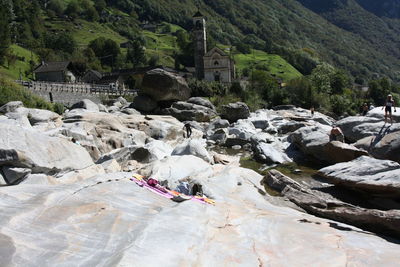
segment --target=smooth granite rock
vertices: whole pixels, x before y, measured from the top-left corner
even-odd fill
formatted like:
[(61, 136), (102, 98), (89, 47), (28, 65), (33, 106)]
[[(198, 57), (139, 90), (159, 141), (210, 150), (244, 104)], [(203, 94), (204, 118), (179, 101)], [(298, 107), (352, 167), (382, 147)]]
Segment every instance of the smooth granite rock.
[(158, 107), (157, 102), (150, 97), (146, 95), (140, 95), (135, 97), (129, 107), (130, 107), (137, 110), (145, 112), (149, 112), (153, 111)]
[(149, 71), (145, 74), (143, 78), (142, 83), (141, 93), (145, 94), (149, 96), (157, 102), (162, 101), (168, 101), (172, 100), (179, 101), (184, 101), (190, 98), (190, 89), (185, 79), (184, 78), (174, 74), (161, 69), (155, 69)]
[(284, 152), (284, 151), (277, 149), (273, 144), (269, 144), (262, 142), (260, 143), (259, 143), (253, 147), (254, 155), (255, 159), (260, 162), (264, 163), (273, 164), (280, 164), (292, 162), (292, 161)]
[(17, 168), (13, 167), (3, 166), (2, 169), (2, 171), (4, 175), (5, 180), (9, 186), (10, 185), (16, 184), (18, 183), (25, 178), (31, 173), (31, 170), (27, 168)]
[(176, 118), (181, 121), (191, 121), (204, 122), (208, 122), (212, 119), (217, 116), (216, 111), (212, 109), (205, 106), (200, 105), (187, 102), (180, 101), (172, 104), (171, 108), (167, 108), (162, 111), (164, 114), (172, 116)]
[(97, 104), (92, 101), (88, 99), (84, 99), (72, 105), (70, 109), (72, 110), (75, 109), (83, 109), (94, 112), (99, 112), (99, 108)]
[(14, 167), (31, 168), (33, 173), (43, 172), (48, 173), (58, 172), (66, 170), (82, 169), (94, 164), (91, 158), (85, 149), (62, 138), (50, 137), (36, 131), (16, 126), (5, 125), (1, 125), (0, 130), (0, 165)]
[(392, 161), (375, 159), (367, 156), (362, 156), (352, 161), (333, 165), (319, 170), (319, 174), (326, 178), (334, 184), (375, 193), (386, 194), (390, 195), (393, 194), (398, 197), (400, 192), (400, 164)]
[(387, 210), (367, 209), (346, 203), (335, 198), (329, 194), (322, 191), (309, 188), (302, 184), (298, 183), (290, 178), (275, 170), (270, 170), (263, 181), (272, 188), (276, 190), (291, 201), (308, 212), (312, 214), (354, 225), (365, 229), (400, 238), (400, 210)]
[[(353, 227), (319, 218), (287, 208), (271, 205), (263, 195), (259, 182), (262, 177), (252, 171), (236, 167), (218, 165), (213, 168), (200, 159), (205, 164), (206, 170), (198, 166), (196, 172), (186, 172), (201, 184), (216, 201), (216, 205), (206, 205), (192, 201), (177, 203), (152, 192), (130, 181), (131, 173), (115, 173), (102, 175), (71, 184), (59, 185), (23, 185), (0, 189), (0, 258), (3, 266), (185, 266), (333, 266), (396, 266), (399, 258), (399, 245)], [(181, 168), (168, 168), (175, 165), (185, 169), (194, 167), (185, 161), (179, 162), (179, 157), (157, 164), (160, 168), (155, 174), (157, 178), (172, 179), (184, 176)], [(198, 158), (190, 156), (184, 156), (190, 162)]]
[(237, 103), (231, 103), (227, 105), (222, 106), (221, 117), (221, 118), (226, 119), (231, 123), (238, 121), (240, 119), (247, 119), (250, 115), (250, 111), (248, 107), (245, 103), (239, 102), (235, 102)]
[(376, 158), (381, 159), (387, 159), (398, 162), (400, 163), (400, 131), (395, 131), (397, 132), (389, 133), (383, 136), (372, 136), (364, 138), (355, 143), (354, 146), (358, 148), (363, 149), (371, 155)]
[(0, 113), (3, 113), (14, 112), (15, 110), (24, 106), (22, 102), (20, 101), (13, 101), (9, 102), (0, 107)]
[(207, 150), (205, 147), (206, 145), (205, 143), (199, 140), (193, 139), (189, 139), (189, 140), (175, 147), (171, 154), (172, 155), (192, 155), (200, 158), (210, 163), (212, 162), (212, 159)]
[(188, 99), (187, 102), (190, 103), (206, 107), (214, 111), (216, 111), (216, 109), (214, 105), (208, 100), (201, 97), (192, 97)]

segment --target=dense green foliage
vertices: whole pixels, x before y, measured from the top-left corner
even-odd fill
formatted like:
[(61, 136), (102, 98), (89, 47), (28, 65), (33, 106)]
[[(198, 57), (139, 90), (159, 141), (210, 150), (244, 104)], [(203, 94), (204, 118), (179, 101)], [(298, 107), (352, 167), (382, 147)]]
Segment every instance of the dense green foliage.
[[(318, 63), (327, 62), (334, 66), (342, 68), (358, 79), (368, 80), (376, 74), (389, 77), (395, 81), (399, 81), (400, 33), (400, 23), (396, 16), (399, 7), (394, 0), (388, 0), (383, 3), (367, 0), (331, 0), (327, 1), (305, 0), (255, 0), (251, 2), (244, 0), (222, 0), (218, 1), (205, 0), (198, 1), (201, 10), (207, 17), (207, 24), (210, 39), (226, 45), (236, 45), (239, 51), (245, 54), (250, 52), (250, 47), (281, 55), (303, 74), (308, 75)], [(61, 60), (67, 57), (58, 54), (60, 50), (78, 58), (82, 57), (82, 51), (72, 44), (79, 43), (93, 33), (86, 34), (81, 30), (69, 27), (71, 19), (78, 29), (83, 26), (82, 19), (94, 23), (92, 28), (104, 32), (106, 28), (116, 32), (128, 41), (132, 41), (143, 38), (138, 25), (145, 20), (152, 23), (169, 22), (190, 30), (192, 24), (191, 17), (196, 11), (196, 0), (188, 0), (183, 3), (177, 0), (106, 0), (97, 1), (91, 0), (1, 0), (11, 7), (0, 10), (9, 18), (0, 20), (0, 36), (15, 36), (15, 42), (36, 50), (43, 59)], [(65, 39), (71, 44), (70, 49), (59, 49), (53, 54), (54, 42), (49, 42), (49, 36), (54, 37), (64, 30), (67, 31), (63, 37), (72, 32), (74, 38)], [(189, 57), (168, 55), (174, 57), (178, 64), (190, 65)], [(161, 55), (147, 51), (148, 56), (152, 58), (152, 62), (165, 61)], [(124, 63), (132, 63), (132, 60), (122, 60), (114, 67), (124, 67)], [(2, 38), (7, 48), (7, 42), (10, 38)], [(1, 54), (5, 52), (0, 49), (0, 59), (4, 59)], [(86, 44), (96, 38), (84, 41)], [(50, 35), (48, 29), (54, 31)], [(99, 29), (98, 22), (103, 28)]]

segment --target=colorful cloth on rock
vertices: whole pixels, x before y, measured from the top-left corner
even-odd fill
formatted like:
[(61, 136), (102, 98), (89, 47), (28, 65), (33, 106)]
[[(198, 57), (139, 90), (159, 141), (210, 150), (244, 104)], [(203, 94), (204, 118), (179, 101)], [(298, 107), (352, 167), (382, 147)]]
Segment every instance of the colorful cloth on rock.
[(188, 200), (190, 200), (198, 202), (204, 204), (210, 204), (214, 205), (215, 201), (204, 196), (192, 196), (188, 195), (172, 190), (167, 189), (167, 188), (161, 186), (157, 180), (153, 178), (145, 179), (145, 177), (141, 175), (137, 174), (134, 174), (131, 179), (133, 181), (138, 185), (145, 188), (154, 193), (177, 202), (182, 202)]

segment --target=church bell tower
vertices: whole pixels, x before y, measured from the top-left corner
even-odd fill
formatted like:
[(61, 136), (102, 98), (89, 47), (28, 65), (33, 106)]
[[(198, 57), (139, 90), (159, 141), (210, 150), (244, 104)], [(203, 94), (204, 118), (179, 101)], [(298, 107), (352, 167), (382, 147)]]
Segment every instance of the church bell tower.
[(193, 35), (195, 46), (195, 60), (196, 78), (200, 80), (204, 79), (204, 60), (203, 58), (207, 51), (206, 43), (207, 39), (206, 34), (206, 21), (204, 16), (198, 11), (193, 17), (194, 28), (193, 29)]

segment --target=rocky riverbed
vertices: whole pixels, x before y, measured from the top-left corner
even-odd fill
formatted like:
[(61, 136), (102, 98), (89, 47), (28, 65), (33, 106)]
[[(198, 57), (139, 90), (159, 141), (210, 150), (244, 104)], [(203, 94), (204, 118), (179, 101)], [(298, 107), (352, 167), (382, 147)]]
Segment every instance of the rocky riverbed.
[[(230, 266), (234, 265), (263, 266), (397, 266), (400, 261), (400, 223), (399, 195), (400, 187), (399, 144), (400, 124), (384, 125), (377, 111), (366, 117), (349, 117), (338, 122), (318, 112), (313, 116), (306, 110), (290, 106), (250, 113), (245, 104), (237, 103), (225, 107), (220, 115), (208, 101), (195, 98), (185, 102), (183, 95), (181, 101), (166, 110), (158, 110), (158, 115), (142, 114), (122, 97), (107, 107), (84, 100), (62, 115), (48, 111), (25, 108), (20, 102), (12, 102), (0, 108), (0, 193), (0, 257), (2, 266), (71, 266), (75, 265), (94, 266)], [(176, 202), (139, 186), (129, 178), (136, 173), (154, 178), (173, 189), (183, 182), (201, 187), (204, 195), (216, 201), (214, 205), (192, 201)], [(304, 161), (317, 163), (321, 168), (312, 178), (297, 182), (273, 168), (277, 166), (294, 165)], [(342, 127), (348, 143), (329, 142), (329, 132), (334, 122)], [(195, 119), (191, 139), (184, 138), (183, 121)], [(257, 172), (243, 167), (245, 162), (257, 162)], [(361, 196), (377, 199), (379, 204), (366, 204)], [(293, 167), (293, 177), (302, 172)], [(273, 196), (266, 191), (274, 189), (278, 196)], [(354, 192), (353, 199), (345, 198)]]

